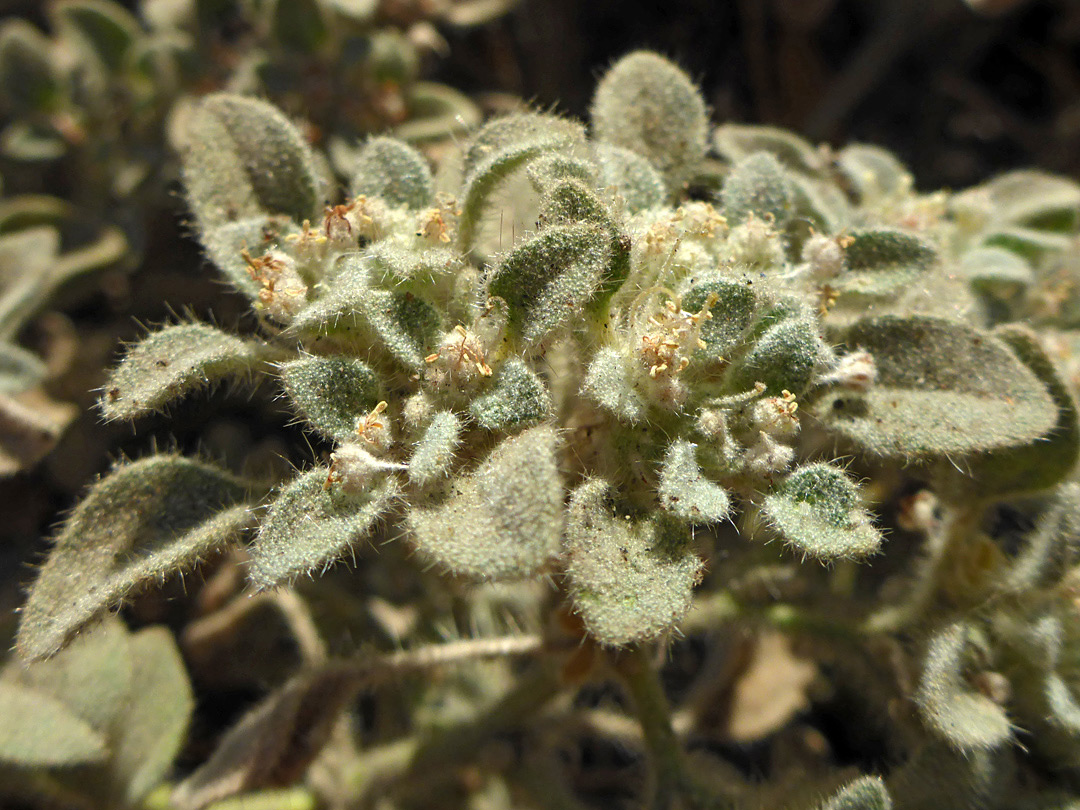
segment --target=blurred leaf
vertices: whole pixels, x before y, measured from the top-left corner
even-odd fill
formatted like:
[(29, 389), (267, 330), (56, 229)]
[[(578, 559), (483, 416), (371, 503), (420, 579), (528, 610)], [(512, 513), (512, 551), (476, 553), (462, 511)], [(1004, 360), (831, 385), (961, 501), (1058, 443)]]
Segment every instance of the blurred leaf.
[(29, 662), (50, 656), (66, 645), (75, 632), (133, 592), (194, 566), (199, 560), (233, 542), (250, 520), (245, 506), (227, 507), (244, 496), (244, 485), (236, 478), (207, 464), (178, 456), (160, 455), (119, 466), (93, 486), (67, 520), (31, 590), (22, 615), (16, 642), (18, 654)]
[(0, 714), (5, 720), (0, 726), (0, 760), (26, 767), (66, 766), (102, 761), (107, 755), (105, 739), (97, 732), (60, 702), (36, 690), (9, 681), (0, 683)]

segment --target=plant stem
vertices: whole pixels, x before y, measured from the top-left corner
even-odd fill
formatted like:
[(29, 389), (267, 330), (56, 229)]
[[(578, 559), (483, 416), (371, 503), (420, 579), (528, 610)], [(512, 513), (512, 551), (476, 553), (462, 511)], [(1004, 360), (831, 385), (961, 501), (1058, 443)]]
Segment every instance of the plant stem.
[(637, 712), (651, 760), (652, 772), (649, 807), (661, 810), (673, 807), (686, 780), (683, 750), (671, 723), (671, 710), (657, 672), (650, 661), (649, 651), (640, 645), (619, 653), (615, 660), (615, 665), (630, 693)]

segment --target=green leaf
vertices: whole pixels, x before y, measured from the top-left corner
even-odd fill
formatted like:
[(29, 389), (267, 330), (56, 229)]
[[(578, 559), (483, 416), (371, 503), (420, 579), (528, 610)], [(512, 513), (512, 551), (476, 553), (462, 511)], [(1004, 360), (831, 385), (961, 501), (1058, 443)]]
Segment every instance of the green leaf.
[(360, 541), (371, 536), (382, 518), (390, 511), (400, 494), (400, 487), (395, 478), (387, 477), (359, 493), (329, 481), (330, 473), (326, 468), (316, 468), (303, 474), (285, 487), (271, 505), (249, 550), (251, 561), (248, 577), (260, 588), (267, 588), (290, 582), (299, 576), (324, 569), (351, 550)]
[(1076, 562), (1080, 548), (1080, 484), (1066, 483), (1055, 489), (1049, 503), (1032, 530), (1026, 534), (1007, 572), (994, 585), (1003, 593), (1022, 594), (1037, 589), (1051, 588), (1059, 584)]
[(251, 256), (258, 257), (273, 249), (282, 248), (287, 234), (296, 229), (289, 218), (281, 216), (256, 215), (233, 222), (215, 223), (205, 223), (199, 234), (199, 239), (205, 250), (208, 258), (218, 269), (230, 284), (254, 302), (259, 300), (259, 295), (263, 288), (253, 277), (248, 264), (243, 255), (243, 250), (248, 250)]
[(697, 312), (703, 308), (711, 295), (717, 296), (709, 310), (711, 317), (700, 325), (699, 338), (707, 345), (694, 353), (691, 358), (693, 365), (704, 363), (715, 365), (729, 359), (753, 320), (757, 309), (757, 296), (750, 285), (714, 274), (691, 279), (691, 286), (682, 294), (682, 308), (688, 312)]
[(1014, 252), (998, 247), (980, 247), (968, 251), (962, 256), (959, 265), (960, 274), (969, 280), (972, 288), (989, 302), (991, 306), (1000, 302), (1007, 306), (1013, 302), (1019, 302), (1023, 294), (1036, 280), (1029, 262)]
[(319, 176), (312, 151), (295, 126), (273, 105), (256, 99), (222, 93), (205, 96), (194, 112), (188, 125), (189, 143), (183, 154), (184, 175), (188, 199), (203, 232), (230, 222), (274, 214), (286, 214), (299, 223), (315, 216), (321, 197)]
[(600, 170), (599, 182), (602, 187), (613, 190), (622, 200), (628, 215), (665, 205), (667, 193), (663, 178), (646, 158), (632, 150), (601, 142), (595, 145), (596, 160)]
[(1061, 233), (1073, 233), (1080, 224), (1080, 185), (1067, 178), (1035, 170), (1019, 170), (1004, 174), (982, 185), (958, 195), (953, 202), (953, 206), (961, 210), (973, 208), (985, 215), (995, 228), (1005, 225), (1014, 225), (1034, 230)]
[(763, 500), (762, 513), (788, 545), (805, 554), (824, 561), (865, 557), (880, 550), (882, 539), (880, 533), (871, 524), (869, 516), (862, 507), (858, 486), (840, 469), (827, 463), (817, 463), (799, 467)]
[(1008, 494), (1012, 495), (1049, 489), (1071, 475), (1080, 457), (1080, 417), (1074, 397), (1040, 344), (1036, 335), (1021, 324), (1011, 324), (995, 330), (993, 334), (1010, 348), (1025, 368), (1037, 378), (1053, 401), (1057, 415), (1055, 422), (1040, 436), (1017, 445), (977, 453), (964, 460), (959, 471), (950, 464), (942, 468), (942, 485), (951, 490), (951, 497), (968, 497), (987, 498)]
[(768, 152), (756, 152), (737, 162), (725, 180), (721, 195), (723, 213), (731, 225), (743, 223), (752, 216), (771, 223), (779, 230), (783, 230), (794, 212), (795, 200), (795, 190), (783, 166)]
[(260, 362), (258, 346), (205, 324), (192, 323), (169, 326), (150, 335), (130, 348), (119, 365), (110, 373), (100, 404), (104, 416), (109, 420), (130, 419), (161, 409), (172, 402), (196, 390), (229, 378), (249, 375)]
[(70, 35), (98, 59), (110, 71), (117, 72), (125, 65), (128, 54), (135, 42), (143, 33), (137, 19), (119, 4), (105, 0), (64, 0), (53, 8), (58, 27), (66, 34)]
[(318, 0), (271, 0), (269, 7), (264, 13), (269, 17), (271, 35), (276, 42), (302, 54), (312, 54), (327, 42), (329, 35), (329, 19), (323, 3)]
[(454, 478), (444, 492), (409, 511), (408, 521), (416, 546), (425, 557), (455, 574), (477, 579), (494, 580), (518, 579), (535, 575), (558, 553), (561, 536), (563, 505), (563, 489), (555, 455), (557, 436), (552, 427), (541, 425), (502, 440), (474, 472)]
[(674, 627), (689, 610), (693, 589), (702, 576), (703, 563), (689, 547), (689, 537), (684, 528), (672, 524), (659, 516), (648, 519), (636, 519), (616, 514), (609, 501), (612, 490), (606, 480), (594, 479), (582, 484), (572, 493), (568, 510), (564, 558), (569, 587), (575, 610), (579, 612), (590, 635), (602, 644), (616, 646), (656, 638)]
[(46, 376), (47, 370), (44, 363), (36, 355), (16, 345), (5, 343), (0, 343), (0, 395), (12, 395), (20, 393), (34, 387)]
[(768, 394), (778, 396), (785, 390), (799, 395), (808, 388), (816, 372), (830, 363), (831, 352), (818, 333), (817, 324), (808, 318), (793, 317), (781, 321), (765, 330), (759, 339), (741, 356), (734, 360), (725, 378), (725, 386), (732, 393), (753, 389), (758, 381), (764, 383)]
[(70, 645), (48, 660), (36, 662), (24, 668), (18, 663), (12, 665), (16, 678), (27, 686), (58, 700), (97, 731), (109, 737), (123, 724), (126, 707), (130, 697), (135, 661), (132, 655), (128, 630), (122, 620), (112, 615), (107, 615), (76, 636)]
[(927, 459), (1001, 449), (1035, 441), (1049, 432), (1057, 422), (1058, 410), (1044, 383), (998, 338), (962, 324), (938, 318), (885, 316), (863, 319), (848, 330), (844, 338), (847, 345), (866, 350), (873, 356), (878, 375), (877, 383), (860, 398), (844, 393), (830, 393), (815, 403), (815, 412), (828, 428), (875, 455), (892, 458)]
[(805, 140), (786, 130), (769, 126), (726, 123), (717, 127), (713, 136), (713, 143), (720, 154), (734, 164), (756, 153), (768, 153), (784, 166), (790, 169), (808, 174), (817, 174), (823, 167), (824, 161), (821, 153)]
[(408, 463), (408, 476), (414, 484), (423, 487), (447, 475), (453, 463), (457, 448), (461, 441), (463, 426), (461, 419), (452, 412), (447, 410), (435, 414), (416, 445)]
[(842, 176), (854, 191), (863, 204), (871, 204), (882, 199), (909, 193), (914, 185), (914, 179), (907, 169), (893, 154), (878, 146), (855, 143), (845, 147), (836, 155), (836, 164)]
[(434, 197), (434, 186), (430, 169), (424, 157), (412, 147), (400, 140), (383, 136), (369, 139), (358, 156), (350, 185), (351, 194), (378, 197), (391, 206), (405, 206), (412, 209), (421, 209), (431, 204)]
[(489, 280), (488, 294), (504, 298), (509, 306), (511, 328), (516, 332), (525, 347), (534, 348), (553, 331), (581, 314), (589, 300), (601, 285), (611, 259), (608, 236), (600, 229), (588, 224), (553, 226), (515, 247), (494, 269)]
[(691, 177), (704, 157), (707, 148), (708, 122), (706, 107), (700, 92), (685, 72), (659, 54), (646, 51), (636, 51), (621, 58), (606, 72), (597, 86), (590, 111), (595, 138), (640, 153), (662, 173), (671, 189), (677, 189)]
[(505, 147), (479, 163), (474, 171), (466, 175), (461, 192), (461, 214), (459, 218), (459, 230), (458, 243), (462, 252), (468, 252), (472, 245), (476, 230), (483, 217), (488, 201), (498, 184), (514, 172), (538, 156), (564, 148), (567, 142), (563, 137), (553, 136)]
[(135, 806), (160, 784), (168, 772), (184, 741), (194, 705), (194, 699), (182, 659), (171, 634), (163, 627), (153, 627), (135, 634), (130, 641), (130, 654), (135, 665), (130, 698), (110, 756), (110, 766), (122, 806)]
[(379, 345), (404, 366), (418, 373), (426, 367), (425, 358), (438, 343), (442, 334), (442, 319), (434, 307), (421, 297), (409, 292), (394, 292), (370, 287), (362, 272), (341, 272), (325, 285), (325, 291), (321, 296), (298, 313), (289, 330), (295, 333), (329, 334), (352, 333), (359, 342)]
[(596, 352), (587, 370), (581, 393), (606, 409), (623, 421), (633, 423), (643, 418), (646, 410), (645, 402), (634, 386), (633, 372), (622, 353), (611, 347), (604, 347)]
[(0, 726), (0, 761), (16, 764), (23, 767), (69, 766), (103, 761), (108, 754), (104, 737), (60, 702), (41, 692), (10, 681), (0, 681), (0, 714), (5, 720)]
[(819, 810), (891, 810), (893, 803), (885, 784), (880, 777), (872, 776), (864, 776), (850, 783), (819, 807)]
[(45, 35), (28, 22), (17, 18), (8, 18), (0, 28), (0, 101), (10, 110), (20, 112), (42, 112), (51, 110), (60, 101), (61, 87), (58, 72), (51, 59), (52, 44)]
[(475, 398), (470, 405), (469, 412), (481, 427), (488, 430), (512, 430), (540, 421), (549, 415), (552, 407), (551, 396), (544, 382), (525, 362), (518, 358), (511, 358), (502, 364), (494, 376), (492, 387), (488, 392)]
[(954, 623), (941, 629), (929, 640), (922, 672), (915, 697), (923, 718), (929, 726), (958, 751), (965, 752), (994, 749), (1007, 743), (1012, 738), (1012, 726), (1003, 709), (989, 698), (972, 688), (965, 678), (969, 630), (963, 623)]
[(378, 381), (374, 371), (366, 364), (356, 359), (343, 357), (306, 357), (280, 365), (280, 375), (291, 404), (316, 432), (340, 443), (356, 436), (357, 420), (371, 411), (381, 399)]
[(894, 229), (875, 229), (871, 230), (854, 230), (849, 235), (850, 241), (845, 249), (845, 270), (827, 282), (843, 295), (862, 296), (885, 296), (894, 294), (932, 270), (939, 262), (938, 252), (932, 245), (914, 234)]
[(223, 508), (243, 497), (245, 487), (236, 478), (208, 464), (179, 456), (160, 455), (120, 466), (92, 487), (64, 525), (24, 607), (16, 641), (17, 651), (25, 661), (45, 658), (60, 650), (80, 628), (132, 593), (194, 566), (198, 561), (228, 545), (249, 522), (246, 507)]
[(678, 439), (670, 445), (663, 463), (658, 490), (661, 506), (674, 516), (692, 525), (705, 525), (718, 522), (727, 517), (730, 509), (730, 498), (725, 490), (704, 477), (696, 459), (696, 445), (684, 439)]
[(476, 129), (481, 123), (483, 115), (476, 103), (464, 93), (445, 85), (433, 82), (417, 81), (405, 87), (405, 101), (408, 117), (405, 121), (393, 127), (391, 131), (394, 136), (411, 143), (443, 140), (464, 134)]

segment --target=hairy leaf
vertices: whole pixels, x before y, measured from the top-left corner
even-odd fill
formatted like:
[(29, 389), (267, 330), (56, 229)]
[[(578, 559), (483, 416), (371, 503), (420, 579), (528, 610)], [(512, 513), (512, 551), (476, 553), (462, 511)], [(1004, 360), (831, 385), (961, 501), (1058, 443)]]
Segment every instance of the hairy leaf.
[(281, 365), (280, 372), (282, 381), (291, 403), (315, 431), (332, 440), (343, 442), (355, 436), (357, 429), (357, 420), (371, 411), (380, 400), (378, 380), (373, 370), (360, 360), (342, 357), (307, 357)]
[(1012, 737), (1012, 726), (1003, 709), (989, 698), (974, 689), (965, 678), (965, 654), (968, 644), (968, 630), (963, 623), (954, 623), (938, 631), (929, 641), (923, 670), (915, 697), (925, 721), (945, 740), (959, 751), (991, 750), (1004, 744)]
[(373, 137), (366, 142), (358, 157), (350, 187), (353, 196), (361, 195), (377, 197), (394, 206), (406, 206), (413, 209), (419, 209), (430, 204), (434, 197), (433, 181), (427, 161), (411, 146), (394, 138), (382, 137)]
[(821, 420), (832, 430), (874, 454), (894, 458), (925, 459), (999, 449), (1035, 441), (1052, 429), (1058, 418), (1058, 409), (1043, 383), (997, 338), (962, 324), (936, 318), (884, 316), (859, 321), (844, 335), (847, 345), (867, 350), (874, 359), (879, 379), (863, 397), (833, 392), (814, 405)]
[(793, 214), (795, 202), (794, 188), (783, 166), (768, 152), (756, 152), (736, 163), (725, 181), (722, 191), (723, 214), (732, 225), (739, 224), (752, 217), (772, 223), (779, 230), (783, 229)]
[(858, 487), (841, 469), (826, 463), (815, 463), (798, 468), (765, 498), (762, 508), (764, 515), (788, 544), (803, 553), (822, 560), (864, 557), (879, 551), (882, 540), (880, 533), (871, 525), (869, 516), (861, 506)]
[(632, 374), (624, 356), (612, 347), (604, 347), (595, 354), (587, 370), (581, 393), (614, 414), (622, 420), (631, 423), (638, 421), (645, 415), (646, 405), (640, 394), (635, 390)]
[(893, 803), (888, 791), (880, 777), (872, 776), (864, 776), (850, 783), (820, 806), (819, 810), (891, 810)]
[(816, 174), (822, 168), (824, 161), (821, 153), (810, 144), (798, 136), (779, 128), (767, 126), (724, 123), (716, 128), (712, 140), (721, 155), (733, 163), (737, 163), (755, 153), (768, 153), (785, 167), (808, 174)]
[(548, 416), (552, 406), (551, 397), (543, 380), (520, 359), (514, 358), (505, 362), (494, 376), (492, 388), (489, 392), (475, 398), (470, 405), (469, 412), (480, 426), (488, 430), (510, 430), (538, 422)]
[(314, 217), (320, 200), (320, 185), (313, 155), (300, 133), (276, 107), (264, 101), (225, 93), (205, 96), (189, 122), (190, 144), (183, 154), (184, 174), (188, 198), (203, 231), (242, 219), (275, 214), (286, 214), (298, 222)]
[(658, 490), (661, 506), (674, 516), (693, 525), (704, 525), (721, 521), (727, 516), (730, 508), (730, 498), (723, 488), (704, 477), (696, 459), (696, 446), (684, 439), (677, 439), (670, 447), (663, 462)]
[(489, 283), (488, 294), (502, 297), (509, 304), (511, 324), (525, 347), (535, 347), (551, 332), (578, 316), (600, 285), (608, 268), (610, 257), (609, 239), (603, 231), (591, 224), (554, 226), (515, 247), (493, 270)]
[(408, 463), (408, 474), (411, 481), (419, 486), (425, 486), (447, 475), (453, 462), (463, 429), (462, 420), (450, 410), (436, 413), (417, 444)]
[(595, 146), (596, 159), (600, 169), (599, 181), (602, 187), (612, 189), (622, 200), (628, 215), (664, 205), (667, 193), (663, 178), (645, 157), (629, 149), (602, 142)]
[(616, 514), (608, 501), (611, 489), (606, 481), (595, 479), (584, 482), (572, 493), (568, 511), (564, 556), (569, 587), (575, 610), (579, 612), (591, 636), (602, 644), (617, 646), (654, 638), (674, 627), (690, 608), (693, 589), (702, 575), (703, 563), (689, 547), (689, 536), (682, 527), (675, 526), (660, 517), (635, 520)]
[(939, 261), (937, 250), (921, 237), (901, 230), (885, 229), (851, 231), (845, 251), (845, 269), (828, 283), (843, 295), (862, 296), (880, 296), (891, 295), (903, 287), (912, 283), (931, 270)]
[(106, 419), (131, 419), (160, 409), (191, 392), (224, 379), (250, 374), (259, 362), (258, 349), (256, 345), (205, 324), (191, 323), (170, 326), (151, 334), (128, 350), (120, 364), (112, 371), (106, 383), (100, 405)]
[(456, 574), (478, 579), (518, 579), (534, 575), (558, 552), (561, 535), (563, 504), (563, 490), (555, 456), (557, 439), (555, 430), (542, 424), (502, 441), (473, 473), (455, 478), (441, 496), (410, 510), (408, 520), (415, 544), (424, 556)]
[(288, 582), (299, 576), (324, 569), (351, 550), (359, 541), (371, 536), (379, 521), (392, 507), (401, 490), (395, 478), (387, 477), (358, 494), (329, 480), (330, 472), (324, 468), (316, 468), (303, 474), (285, 487), (272, 504), (249, 551), (251, 559), (249, 577), (259, 588), (267, 588)]
[(607, 71), (597, 86), (590, 112), (596, 139), (637, 152), (647, 158), (664, 176), (670, 188), (676, 189), (691, 176), (703, 158), (707, 147), (708, 125), (706, 108), (700, 92), (684, 71), (657, 53), (638, 51), (622, 57)]
[(32, 661), (52, 655), (65, 645), (76, 631), (133, 592), (195, 565), (199, 560), (229, 544), (249, 520), (245, 506), (222, 509), (244, 496), (244, 485), (234, 477), (204, 462), (171, 455), (160, 455), (120, 466), (94, 485), (64, 525), (24, 607), (16, 642), (21, 658)]

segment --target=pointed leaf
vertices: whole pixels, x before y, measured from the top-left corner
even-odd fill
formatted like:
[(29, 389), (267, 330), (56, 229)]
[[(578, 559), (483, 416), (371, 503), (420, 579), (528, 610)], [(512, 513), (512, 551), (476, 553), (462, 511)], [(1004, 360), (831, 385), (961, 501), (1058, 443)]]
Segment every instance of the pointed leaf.
[(307, 357), (280, 365), (281, 378), (291, 404), (315, 431), (339, 443), (355, 437), (358, 419), (370, 412), (380, 400), (378, 379), (371, 368), (359, 360), (343, 357)]
[(610, 258), (609, 238), (597, 227), (587, 224), (552, 226), (514, 248), (494, 269), (490, 278), (488, 293), (506, 300), (510, 308), (511, 328), (515, 330), (526, 347), (535, 347), (550, 333), (580, 314), (589, 300), (598, 289), (607, 271)]
[(242, 498), (245, 487), (234, 477), (210, 465), (180, 456), (161, 455), (122, 465), (93, 486), (65, 524), (30, 593), (22, 615), (16, 642), (18, 653), (28, 661), (50, 656), (64, 646), (76, 631), (133, 592), (195, 565), (200, 559), (228, 545), (249, 521), (245, 507), (222, 508)]
[(765, 499), (762, 508), (764, 514), (786, 543), (805, 554), (824, 560), (864, 557), (879, 551), (882, 540), (881, 535), (871, 524), (868, 514), (861, 507), (858, 487), (842, 470), (827, 463), (817, 463), (798, 468)]
[(604, 645), (622, 645), (654, 638), (670, 630), (689, 611), (693, 588), (701, 578), (703, 563), (689, 547), (689, 534), (658, 517), (636, 520), (616, 514), (608, 501), (612, 489), (606, 481), (594, 479), (579, 486), (572, 494), (568, 510), (564, 560), (574, 607), (580, 613), (591, 636)]
[(40, 692), (10, 681), (0, 681), (0, 715), (5, 719), (0, 725), (0, 762), (12, 763), (24, 767), (68, 766), (102, 761), (107, 755), (106, 741), (102, 736), (60, 702)]
[(663, 463), (658, 490), (661, 506), (674, 516), (693, 525), (705, 525), (723, 520), (728, 514), (730, 507), (730, 498), (723, 488), (705, 478), (696, 460), (696, 446), (684, 439), (678, 439), (670, 446)]
[(111, 373), (104, 387), (105, 393), (100, 403), (103, 414), (108, 420), (131, 419), (160, 409), (191, 392), (225, 379), (249, 374), (259, 362), (258, 346), (205, 324), (192, 323), (169, 326), (149, 336), (130, 348), (121, 362)]
[(872, 453), (893, 458), (936, 458), (1025, 444), (1045, 435), (1057, 421), (1058, 409), (1043, 383), (998, 339), (967, 326), (938, 318), (885, 316), (861, 320), (846, 333), (845, 343), (871, 353), (879, 376), (875, 385), (859, 399), (843, 393), (828, 394), (814, 405), (818, 415), (829, 428)]
[(563, 491), (555, 455), (557, 436), (551, 427), (542, 425), (503, 440), (473, 473), (457, 477), (440, 496), (409, 511), (408, 519), (416, 547), (428, 558), (456, 574), (478, 579), (518, 579), (534, 575), (558, 553), (562, 527)]

